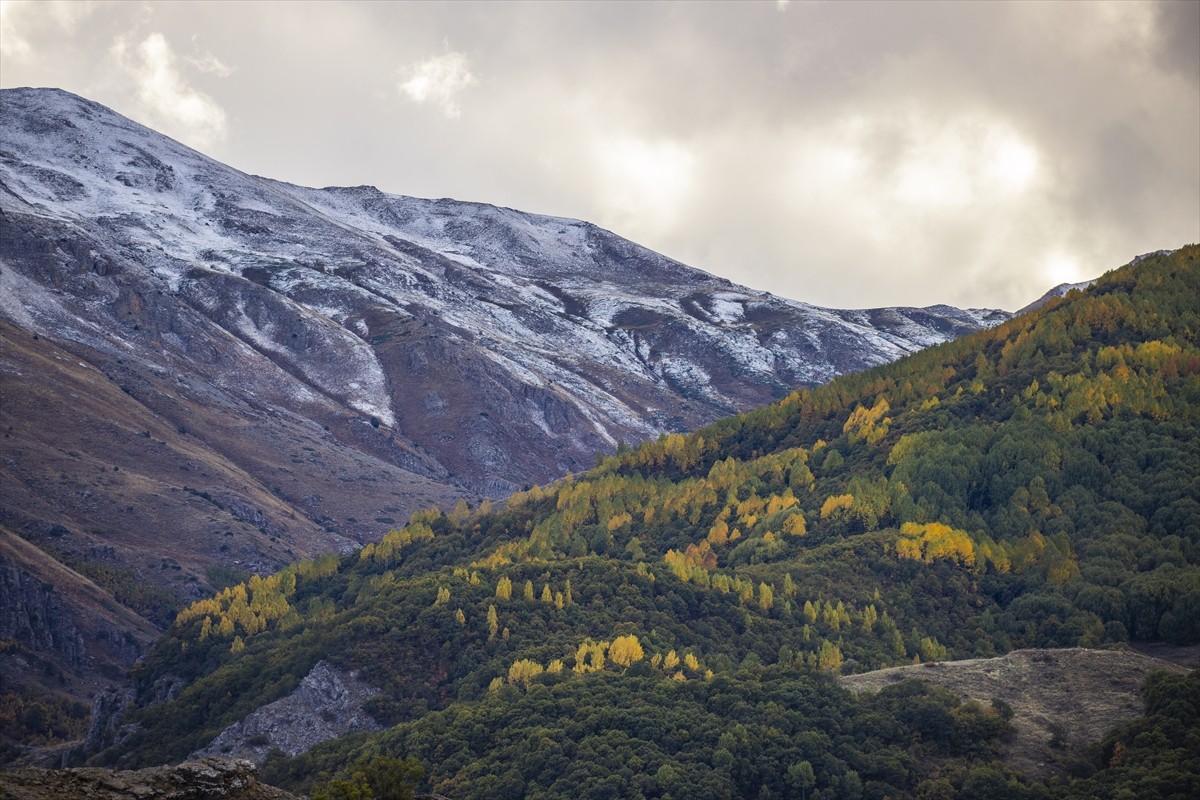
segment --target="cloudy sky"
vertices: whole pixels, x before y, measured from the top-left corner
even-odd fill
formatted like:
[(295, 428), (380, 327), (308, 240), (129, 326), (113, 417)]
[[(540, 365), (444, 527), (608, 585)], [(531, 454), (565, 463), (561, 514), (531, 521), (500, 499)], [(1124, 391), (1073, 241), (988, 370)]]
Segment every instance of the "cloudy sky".
[(164, 3), (0, 0), (0, 86), (58, 86), (94, 99), (247, 172), (314, 186), (372, 184), (392, 193), (470, 200), (592, 221), (693, 266), (788, 297), (842, 307), (936, 303), (1016, 309), (1056, 283), (1089, 278), (1140, 253), (1200, 241), (1200, 2), (1026, 3), (709, 2), (629, 3)]

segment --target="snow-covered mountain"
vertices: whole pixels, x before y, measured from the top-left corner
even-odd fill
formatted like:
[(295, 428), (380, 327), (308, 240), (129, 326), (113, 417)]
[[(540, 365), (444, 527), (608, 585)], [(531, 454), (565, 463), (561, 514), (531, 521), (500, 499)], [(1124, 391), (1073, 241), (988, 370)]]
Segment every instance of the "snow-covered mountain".
[[(242, 174), (89, 101), (53, 89), (4, 91), (0, 170), (4, 212), (22, 231), (6, 236), (3, 313), (30, 331), (210, 381), (234, 395), (301, 413), (331, 407), (373, 423), (482, 492), (496, 494), (591, 463), (594, 453), (672, 430), (687, 429), (849, 370), (861, 369), (1007, 318), (1004, 312), (933, 307), (848, 311), (819, 308), (747, 289), (677, 263), (583, 221), (540, 216), (478, 204), (393, 196), (369, 187), (311, 189)], [(29, 250), (64, 237), (70, 245), (33, 266)], [(180, 315), (210, 329), (202, 344), (178, 330)]]

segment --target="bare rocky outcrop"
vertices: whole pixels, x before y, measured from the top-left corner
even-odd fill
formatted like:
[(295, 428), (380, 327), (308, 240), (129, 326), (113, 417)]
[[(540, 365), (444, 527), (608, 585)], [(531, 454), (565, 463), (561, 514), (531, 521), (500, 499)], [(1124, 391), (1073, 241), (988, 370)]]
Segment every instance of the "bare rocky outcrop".
[(297, 800), (295, 795), (259, 782), (254, 765), (246, 761), (213, 758), (182, 763), (176, 766), (150, 768), (134, 771), (116, 771), (98, 768), (77, 768), (61, 770), (49, 770), (29, 768), (0, 772), (0, 800)]
[(72, 617), (54, 589), (0, 554), (0, 639), (13, 639), (35, 652), (48, 652), (56, 655), (67, 664), (79, 667), (87, 660), (87, 653), (83, 638), (72, 621)]
[(320, 661), (292, 693), (253, 712), (243, 720), (225, 729), (206, 747), (196, 753), (192, 757), (217, 756), (231, 756), (262, 764), (270, 750), (277, 749), (290, 756), (298, 755), (319, 743), (355, 731), (376, 730), (380, 727), (363, 709), (363, 704), (379, 691), (359, 680), (356, 672), (341, 671), (326, 661)]
[(1142, 715), (1144, 707), (1140, 689), (1150, 671), (1186, 672), (1185, 667), (1135, 652), (1072, 648), (1020, 650), (995, 658), (940, 662), (891, 668), (841, 677), (840, 682), (855, 692), (874, 691), (909, 678), (927, 680), (958, 693), (962, 698), (988, 703), (999, 700), (1013, 709), (1013, 734), (1004, 744), (1004, 759), (1020, 772), (1046, 777), (1060, 771), (1070, 758), (1083, 755), (1089, 744), (1102, 738), (1111, 728)]
[(122, 725), (125, 716), (134, 699), (135, 693), (131, 687), (109, 687), (97, 693), (92, 704), (89, 728), (78, 751), (82, 754), (94, 753), (123, 739), (131, 729)]

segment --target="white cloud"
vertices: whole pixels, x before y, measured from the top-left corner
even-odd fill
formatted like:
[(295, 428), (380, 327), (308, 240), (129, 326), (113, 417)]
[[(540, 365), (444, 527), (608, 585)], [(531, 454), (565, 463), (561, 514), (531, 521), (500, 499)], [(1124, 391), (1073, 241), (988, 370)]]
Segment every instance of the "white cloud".
[(1018, 202), (1038, 187), (1044, 169), (1037, 148), (1004, 119), (983, 113), (940, 116), (927, 109), (891, 111), (883, 108), (872, 114), (854, 113), (827, 126), (808, 128), (798, 143), (793, 180), (868, 192), (861, 202), (879, 203), (886, 207), (944, 214), (972, 213), (981, 206)]
[(443, 55), (430, 58), (399, 70), (400, 76), (399, 91), (413, 101), (422, 104), (431, 103), (439, 107), (448, 118), (460, 117), (461, 109), (458, 103), (458, 94), (478, 82), (471, 72), (469, 62), (464, 53), (448, 52)]
[(198, 70), (202, 72), (224, 78), (233, 74), (234, 69), (226, 65), (210, 52), (206, 52), (200, 56), (188, 57), (187, 59), (188, 63)]
[(135, 83), (140, 112), (150, 124), (194, 147), (204, 149), (223, 142), (227, 133), (226, 114), (222, 107), (212, 98), (188, 84), (178, 70), (176, 57), (169, 43), (161, 33), (152, 33), (139, 43), (131, 45), (127, 38), (121, 37), (114, 42), (111, 52), (117, 64)]
[(1038, 169), (1037, 152), (1016, 134), (993, 122), (969, 119), (927, 125), (915, 116), (904, 128), (903, 137), (907, 145), (899, 152), (894, 191), (898, 200), (946, 211), (1019, 193), (1035, 180)]
[(208, 49), (201, 49), (198, 35), (192, 35), (192, 43), (194, 55), (187, 58), (187, 62), (198, 70), (207, 74), (212, 74), (222, 78), (229, 77), (235, 70), (224, 63)]

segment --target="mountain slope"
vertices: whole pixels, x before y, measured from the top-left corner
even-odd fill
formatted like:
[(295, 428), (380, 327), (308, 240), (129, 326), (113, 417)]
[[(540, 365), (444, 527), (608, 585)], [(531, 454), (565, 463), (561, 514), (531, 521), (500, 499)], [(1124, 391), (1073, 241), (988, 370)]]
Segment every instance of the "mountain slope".
[[(329, 404), (378, 423), (484, 492), (515, 488), (509, 478), (548, 479), (580, 466), (621, 438), (639, 441), (665, 430), (686, 429), (838, 373), (870, 366), (1005, 318), (1005, 314), (948, 308), (835, 311), (773, 298), (688, 268), (586, 223), (473, 204), (388, 196), (370, 187), (314, 190), (243, 175), (81, 98), (45, 90), (10, 90), (3, 96), (6, 124), (0, 167), (9, 222), (7, 259), (19, 273), (6, 312), (30, 328), (107, 352), (130, 351), (163, 367), (160, 350), (196, 361), (191, 371), (223, 387), (281, 408), (310, 410)], [(41, 253), (50, 241), (70, 236), (72, 253)], [(105, 294), (115, 306), (107, 319), (94, 301)]]
[[(1028, 647), (1122, 647), (1129, 641), (1200, 642), (1200, 246), (1193, 245), (1107, 273), (1085, 292), (1073, 293), (1003, 325), (786, 398), (779, 403), (612, 457), (585, 474), (514, 495), (501, 511), (428, 512), (355, 555), (307, 562), (200, 602), (182, 613), (138, 674), (137, 730), (100, 757), (146, 763), (185, 757), (256, 709), (287, 695), (323, 659), (380, 689), (364, 707), (389, 731), (328, 742), (298, 758), (268, 761), (268, 774), (297, 788), (373, 753), (420, 758), (433, 790), (456, 796), (759, 796), (815, 788), (837, 795), (911, 797), (935, 792), (1022, 797), (1046, 789), (983, 762), (996, 755), (1005, 715), (907, 682), (852, 704), (822, 675), (957, 658), (983, 658)], [(173, 701), (156, 704), (154, 686), (168, 676), (187, 684)]]

